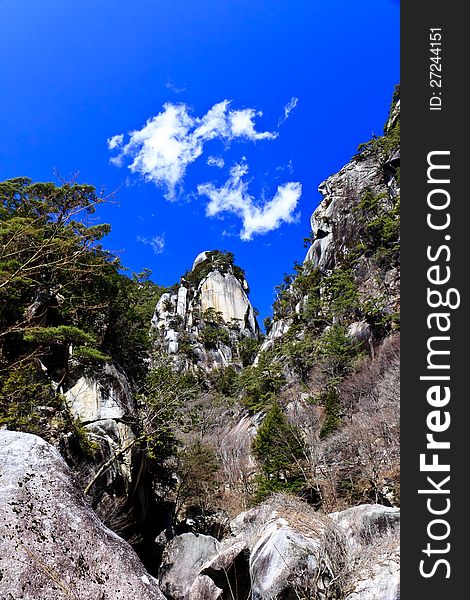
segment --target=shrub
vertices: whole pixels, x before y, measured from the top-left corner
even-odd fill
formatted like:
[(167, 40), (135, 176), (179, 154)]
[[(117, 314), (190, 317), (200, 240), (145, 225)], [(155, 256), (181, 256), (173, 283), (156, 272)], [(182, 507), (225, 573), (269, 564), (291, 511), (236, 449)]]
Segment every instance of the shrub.
[(204, 328), (201, 333), (200, 338), (202, 342), (206, 348), (215, 348), (220, 343), (227, 345), (230, 343), (230, 338), (229, 334), (227, 330), (217, 326), (210, 324), (204, 326)]
[(341, 405), (338, 393), (335, 387), (330, 387), (320, 395), (319, 402), (324, 405), (325, 413), (325, 418), (320, 433), (320, 438), (322, 439), (329, 435), (340, 427), (342, 421), (341, 416)]
[(188, 506), (195, 505), (204, 511), (211, 505), (213, 494), (217, 487), (217, 482), (216, 475), (220, 468), (215, 450), (210, 446), (197, 439), (178, 453), (177, 462), (178, 462), (177, 473), (179, 481), (176, 491), (176, 514), (178, 514), (183, 506)]
[(239, 343), (239, 354), (243, 367), (251, 365), (255, 359), (260, 347), (260, 340), (251, 338), (243, 338)]
[(282, 372), (282, 368), (272, 352), (267, 351), (260, 354), (258, 364), (255, 366), (246, 367), (240, 377), (240, 386), (242, 393), (242, 402), (248, 409), (254, 412), (269, 406), (275, 398), (286, 380)]
[(227, 397), (234, 397), (238, 391), (238, 374), (235, 368), (231, 365), (228, 366), (214, 369), (210, 375), (212, 385), (216, 391)]

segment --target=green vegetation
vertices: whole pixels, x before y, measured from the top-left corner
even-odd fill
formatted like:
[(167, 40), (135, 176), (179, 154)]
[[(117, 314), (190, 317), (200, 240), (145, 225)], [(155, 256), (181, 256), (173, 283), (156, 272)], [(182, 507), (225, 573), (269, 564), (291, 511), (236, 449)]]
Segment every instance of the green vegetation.
[(242, 403), (250, 410), (254, 412), (263, 409), (271, 404), (276, 398), (279, 392), (286, 381), (284, 374), (282, 372), (282, 367), (271, 352), (267, 351), (260, 354), (258, 364), (247, 367), (243, 370), (240, 376), (240, 386), (242, 397)]
[(9, 428), (32, 433), (38, 433), (40, 429), (40, 406), (55, 408), (57, 404), (57, 399), (46, 376), (32, 364), (23, 363), (10, 370), (2, 370), (0, 374), (0, 426), (5, 426)]
[(172, 468), (167, 460), (177, 455), (178, 443), (176, 433), (177, 429), (184, 430), (190, 428), (196, 423), (197, 416), (188, 408), (192, 401), (199, 396), (202, 390), (201, 383), (196, 374), (190, 371), (179, 371), (175, 369), (170, 357), (164, 352), (153, 355), (153, 365), (146, 378), (142, 391), (137, 397), (139, 422), (135, 424), (140, 430), (138, 437), (144, 450), (151, 469), (156, 477), (171, 484), (172, 480)]
[(176, 487), (175, 511), (176, 517), (183, 507), (195, 506), (203, 511), (207, 510), (213, 503), (213, 495), (217, 487), (217, 474), (220, 468), (216, 453), (212, 447), (198, 440), (196, 440), (180, 451), (177, 457), (177, 465), (178, 483)]
[(257, 478), (255, 500), (261, 501), (274, 492), (299, 492), (304, 482), (301, 465), (304, 455), (302, 437), (299, 430), (290, 423), (279, 405), (276, 401), (268, 411), (252, 443), (253, 454), (261, 466), (261, 472)]
[[(52, 416), (59, 410), (66, 424), (72, 423), (59, 393), (74, 379), (72, 371), (96, 367), (109, 360), (125, 366), (128, 377), (138, 386), (145, 376), (150, 345), (148, 326), (156, 302), (163, 290), (150, 281), (148, 271), (131, 277), (121, 274), (122, 266), (116, 257), (101, 246), (100, 242), (110, 229), (107, 224), (97, 224), (91, 219), (97, 206), (107, 199), (98, 196), (92, 186), (74, 183), (57, 186), (53, 183), (33, 183), (30, 179), (22, 177), (0, 183), (0, 423), (21, 430), (47, 434)], [(79, 447), (86, 448), (83, 441), (86, 433), (81, 430)]]
[(354, 210), (360, 227), (359, 234), (365, 252), (381, 269), (385, 270), (397, 262), (399, 257), (400, 213), (400, 196), (395, 197), (391, 202), (384, 193), (374, 195), (370, 190), (366, 190)]
[(327, 390), (320, 395), (319, 402), (324, 405), (325, 411), (325, 418), (320, 433), (320, 438), (324, 438), (338, 429), (341, 424), (341, 415), (342, 409), (337, 390), (334, 386), (330, 386)]
[[(219, 470), (231, 468), (230, 461), (217, 457), (215, 437), (226, 412), (239, 415), (239, 404), (250, 412), (266, 414), (251, 445), (260, 469), (253, 482), (251, 470), (233, 475), (233, 482), (242, 477), (245, 492), (259, 502), (273, 492), (312, 493), (320, 486), (316, 478), (319, 445), (341, 427), (342, 435), (352, 423), (342, 393), (357, 375), (365, 351), (375, 353), (368, 335), (378, 341), (398, 326), (399, 319), (389, 295), (387, 272), (399, 264), (400, 201), (395, 183), (400, 180), (394, 154), (399, 145), (400, 119), (394, 115), (383, 136), (365, 144), (356, 160), (372, 158), (380, 164), (370, 188), (357, 195), (346, 186), (343, 206), (327, 220), (335, 242), (329, 267), (316, 268), (311, 264), (296, 264), (277, 289), (273, 318), (264, 320), (267, 331), (280, 319), (286, 333), (271, 342), (271, 347), (259, 355), (262, 338), (243, 338), (239, 330), (244, 324), (233, 318), (228, 324), (214, 308), (193, 311), (193, 330), (189, 329), (170, 298), (165, 301), (170, 327), (177, 331), (178, 356), (156, 351), (149, 329), (152, 313), (164, 289), (151, 282), (149, 270), (139, 274), (126, 275), (117, 257), (100, 245), (110, 226), (91, 221), (97, 205), (104, 201), (90, 185), (34, 183), (24, 177), (0, 183), (0, 425), (65, 441), (75, 453), (93, 461), (97, 449), (83, 424), (71, 415), (63, 394), (82, 374), (100, 374), (108, 361), (125, 371), (134, 392), (137, 408), (129, 423), (136, 437), (102, 464), (87, 487), (87, 493), (114, 460), (120, 460), (130, 448), (144, 456), (145, 469), (176, 504), (176, 512), (193, 505), (205, 511), (218, 488)], [(197, 300), (196, 289), (210, 272), (231, 273), (245, 286), (245, 272), (234, 264), (233, 253), (214, 250), (169, 291), (176, 293), (180, 285), (187, 286), (190, 300)], [(236, 364), (205, 372), (197, 367), (202, 342), (207, 351), (230, 345)], [(310, 394), (313, 399), (301, 416), (283, 410), (283, 405)], [(364, 342), (353, 343), (347, 327), (357, 322), (364, 326)], [(309, 414), (312, 431), (307, 433), (300, 419)], [(208, 352), (208, 366), (216, 352)], [(389, 188), (381, 184), (394, 178)]]
[(237, 395), (239, 390), (238, 373), (236, 369), (231, 365), (214, 369), (210, 375), (210, 383), (213, 389), (218, 393), (227, 398), (235, 398)]
[(239, 356), (243, 367), (246, 367), (254, 363), (254, 361), (261, 345), (262, 340), (261, 338), (255, 339), (246, 337), (241, 339), (238, 345)]
[[(182, 280), (187, 282), (196, 288), (208, 275), (211, 271), (218, 271), (223, 274), (230, 272), (242, 283), (245, 281), (245, 274), (244, 270), (234, 264), (234, 257), (233, 252), (216, 250), (207, 252), (207, 258), (193, 269), (188, 271), (183, 275)], [(249, 290), (245, 291), (248, 295)]]
[(200, 334), (200, 338), (205, 347), (209, 349), (212, 348), (216, 348), (219, 343), (230, 345), (230, 338), (229, 334), (227, 330), (221, 326), (214, 325), (209, 323), (205, 325)]

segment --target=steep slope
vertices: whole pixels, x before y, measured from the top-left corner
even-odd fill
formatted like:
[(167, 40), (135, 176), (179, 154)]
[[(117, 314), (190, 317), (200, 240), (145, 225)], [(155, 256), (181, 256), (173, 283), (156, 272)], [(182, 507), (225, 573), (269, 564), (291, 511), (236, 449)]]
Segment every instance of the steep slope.
[(283, 337), (291, 327), (299, 334), (313, 324), (317, 333), (329, 325), (338, 324), (347, 326), (351, 336), (376, 342), (397, 326), (399, 317), (399, 251), (400, 161), (399, 138), (400, 125), (399, 100), (397, 90), (383, 136), (360, 146), (358, 154), (342, 169), (320, 184), (318, 189), (324, 198), (311, 217), (311, 241), (303, 265), (297, 265), (295, 275), (286, 277), (283, 284), (279, 287), (272, 320), (262, 350), (272, 347), (274, 340)]
[[(251, 371), (254, 376), (271, 378), (276, 368), (282, 372), (283, 383), (269, 395), (246, 395), (252, 408), (270, 410), (276, 396), (301, 442), (308, 460), (301, 470), (290, 469), (288, 479), (314, 502), (332, 509), (362, 500), (397, 505), (399, 495), (399, 281), (400, 133), (399, 91), (397, 87), (383, 135), (359, 147), (358, 152), (347, 165), (318, 186), (323, 199), (311, 217), (312, 235), (304, 263), (296, 265), (295, 274), (286, 276), (279, 288), (266, 338)], [(286, 471), (275, 483), (266, 458), (276, 437), (263, 426), (263, 436), (269, 434), (269, 444), (258, 455), (258, 461), (265, 472), (267, 489), (285, 489)], [(302, 452), (293, 445), (290, 452), (299, 459)], [(270, 416), (279, 428), (281, 416)]]

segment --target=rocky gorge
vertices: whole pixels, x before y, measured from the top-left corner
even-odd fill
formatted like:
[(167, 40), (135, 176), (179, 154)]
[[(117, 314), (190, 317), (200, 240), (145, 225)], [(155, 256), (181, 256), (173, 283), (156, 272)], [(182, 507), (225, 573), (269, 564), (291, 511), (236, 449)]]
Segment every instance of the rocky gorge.
[[(162, 290), (143, 277), (124, 281), (112, 259), (97, 246), (87, 246), (92, 233), (77, 242), (87, 267), (77, 268), (71, 251), (70, 271), (36, 278), (50, 281), (47, 291), (24, 278), (6, 277), (9, 307), (2, 315), (0, 401), (0, 599), (183, 600), (399, 600), (399, 214), (400, 188), (399, 151), (400, 103), (397, 89), (383, 135), (361, 146), (348, 164), (318, 186), (322, 201), (313, 213), (306, 257), (278, 287), (272, 315), (261, 332), (244, 273), (231, 252), (203, 250), (177, 284)], [(36, 232), (23, 243), (25, 216), (13, 201), (20, 196), (23, 204), (41, 191), (25, 181), (0, 187), (5, 206), (13, 205), (3, 239), (19, 245), (26, 257)], [(51, 239), (47, 226), (56, 229), (57, 218), (45, 221), (45, 240)], [(85, 271), (85, 278), (75, 284), (68, 281)], [(71, 229), (58, 241), (70, 244)], [(47, 214), (63, 208), (47, 206)], [(84, 233), (74, 225), (73, 237)]]

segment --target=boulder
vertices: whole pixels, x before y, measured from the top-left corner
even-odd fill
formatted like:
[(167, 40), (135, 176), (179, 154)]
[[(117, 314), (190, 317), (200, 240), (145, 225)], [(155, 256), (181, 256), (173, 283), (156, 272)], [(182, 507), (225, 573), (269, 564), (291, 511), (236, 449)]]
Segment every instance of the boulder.
[(192, 533), (185, 533), (172, 539), (164, 551), (159, 572), (159, 581), (161, 589), (169, 600), (184, 600), (188, 597), (191, 587), (204, 563), (217, 553), (221, 545), (214, 537), (203, 535), (196, 535)]
[(222, 589), (217, 587), (211, 578), (205, 575), (199, 575), (192, 585), (188, 595), (188, 600), (219, 600), (225, 597)]
[(346, 596), (345, 600), (400, 600), (400, 567), (398, 546), (398, 542), (395, 549), (392, 552), (388, 551), (377, 555), (366, 565), (359, 571), (355, 574), (352, 586), (354, 591)]
[(375, 504), (352, 507), (341, 512), (329, 514), (330, 518), (345, 532), (348, 549), (349, 563), (355, 565), (353, 572), (349, 573), (348, 589), (352, 591), (346, 596), (346, 600), (400, 600), (400, 567), (399, 544), (400, 511), (396, 508), (392, 508)]
[(203, 251), (197, 255), (193, 263), (192, 268), (193, 271), (200, 264), (201, 264), (209, 258), (209, 251)]
[(56, 600), (60, 597), (78, 599), (93, 598), (105, 600), (164, 600), (157, 583), (146, 571), (133, 550), (126, 542), (102, 525), (77, 487), (72, 473), (56, 449), (35, 435), (2, 430), (0, 434), (0, 503), (3, 515), (0, 521), (0, 597), (28, 600)]
[(252, 586), (252, 600), (261, 600), (266, 598), (281, 599), (310, 588), (321, 590), (326, 598), (334, 598), (337, 588), (334, 582), (336, 573), (343, 568), (344, 550), (344, 539), (329, 523), (313, 513), (309, 520), (297, 523), (295, 515), (289, 515), (285, 518), (281, 516), (282, 512), (276, 512), (269, 517), (251, 550), (249, 563)]
[(392, 508), (377, 504), (366, 504), (352, 507), (340, 512), (330, 513), (329, 517), (343, 529), (346, 535), (347, 542), (352, 546), (364, 545), (369, 544), (378, 536), (390, 533), (394, 533), (398, 536), (400, 525), (400, 510), (397, 508)]
[(262, 504), (239, 515), (230, 524), (231, 535), (218, 544), (213, 538), (184, 534), (171, 541), (165, 552), (160, 581), (163, 592), (171, 599), (207, 600), (230, 599), (233, 593), (237, 600), (280, 600), (303, 597), (306, 591), (324, 600), (335, 600), (339, 597), (349, 600), (399, 600), (399, 509), (375, 505), (362, 505), (329, 515), (321, 515), (306, 503), (279, 493)]
[(254, 600), (294, 598), (303, 590), (313, 586), (321, 590), (325, 598), (333, 598), (337, 590), (335, 575), (343, 566), (345, 545), (344, 537), (338, 528), (325, 517), (321, 517), (310, 507), (304, 503), (282, 495), (278, 495), (263, 504), (239, 515), (230, 525), (234, 536), (226, 539), (215, 556), (204, 564), (193, 587), (203, 585), (202, 577), (209, 577), (217, 588), (229, 594), (231, 589), (238, 589), (237, 598)]

